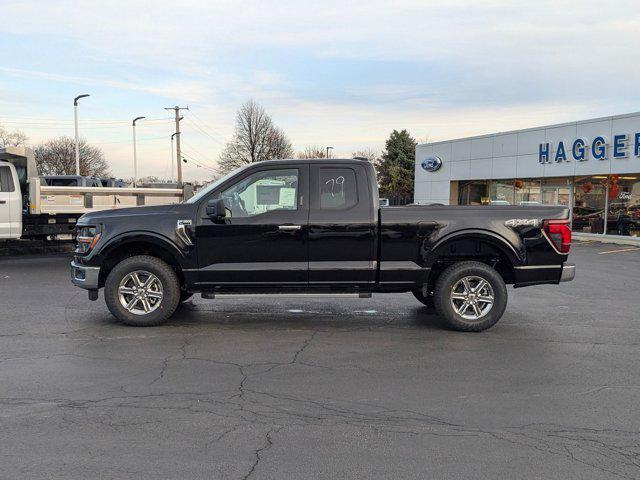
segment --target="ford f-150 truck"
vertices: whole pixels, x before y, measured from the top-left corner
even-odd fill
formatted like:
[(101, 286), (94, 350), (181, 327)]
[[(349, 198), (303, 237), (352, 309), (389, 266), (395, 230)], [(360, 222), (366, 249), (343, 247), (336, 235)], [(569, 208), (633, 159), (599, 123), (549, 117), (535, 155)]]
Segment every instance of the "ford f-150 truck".
[(551, 206), (409, 206), (380, 208), (375, 171), (371, 163), (357, 159), (343, 160), (275, 160), (246, 165), (209, 185), (185, 203), (85, 213), (78, 221), (78, 244), (71, 267), (72, 283), (89, 291), (90, 300), (98, 299), (98, 290), (104, 287), (105, 302), (113, 315), (126, 324), (138, 326), (157, 325), (171, 317), (179, 304), (198, 292), (206, 299), (230, 293), (272, 294), (348, 293), (366, 297), (378, 292), (410, 292), (427, 307), (436, 309), (454, 330), (481, 331), (494, 325), (501, 318), (507, 303), (506, 283), (519, 287), (541, 284), (555, 284), (573, 279), (575, 267), (567, 262), (571, 239), (568, 208)]

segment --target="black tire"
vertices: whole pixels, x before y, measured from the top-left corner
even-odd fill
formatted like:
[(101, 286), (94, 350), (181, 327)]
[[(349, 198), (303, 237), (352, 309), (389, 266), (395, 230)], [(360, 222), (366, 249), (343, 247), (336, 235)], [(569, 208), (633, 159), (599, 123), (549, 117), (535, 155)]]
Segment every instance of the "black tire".
[(433, 295), (427, 295), (426, 298), (423, 294), (423, 293), (422, 289), (417, 289), (412, 291), (412, 293), (416, 299), (422, 303), (422, 304), (428, 308), (432, 309), (434, 308), (434, 304)]
[(182, 303), (187, 301), (194, 295), (192, 294), (194, 293), (183, 290), (181, 290), (180, 293), (180, 303)]
[[(112, 314), (123, 323), (132, 326), (154, 326), (162, 324), (174, 313), (180, 301), (180, 285), (176, 274), (170, 266), (156, 257), (142, 255), (127, 258), (116, 265), (109, 274), (105, 283), (104, 295), (107, 306)], [(148, 272), (152, 274), (159, 280), (162, 294), (161, 299), (150, 301), (155, 302), (152, 306), (153, 310), (148, 313), (135, 314), (128, 310), (120, 301), (119, 288), (122, 281), (130, 274), (137, 271)], [(131, 293), (124, 300), (133, 299)], [(142, 304), (135, 304), (142, 307)]]
[[(464, 261), (452, 265), (442, 272), (436, 283), (434, 298), (435, 308), (451, 328), (458, 331), (477, 332), (485, 330), (493, 326), (502, 316), (507, 304), (507, 290), (503, 279), (497, 271), (484, 263), (473, 261)], [(481, 287), (480, 292), (474, 292), (473, 288), (467, 289), (466, 285), (477, 288), (482, 283), (477, 279), (481, 279), (486, 281), (490, 287)], [(468, 290), (472, 294), (470, 299), (468, 294), (465, 299), (452, 298), (452, 294), (463, 297)], [(471, 304), (461, 313), (456, 310), (465, 308), (463, 304), (476, 301), (476, 307)], [(484, 302), (479, 298), (488, 299), (493, 295), (493, 301), (490, 308), (488, 308), (489, 302)], [(477, 316), (478, 318), (465, 318), (464, 314), (468, 317)], [(479, 317), (476, 308), (481, 311)], [(466, 277), (468, 283), (463, 282)]]

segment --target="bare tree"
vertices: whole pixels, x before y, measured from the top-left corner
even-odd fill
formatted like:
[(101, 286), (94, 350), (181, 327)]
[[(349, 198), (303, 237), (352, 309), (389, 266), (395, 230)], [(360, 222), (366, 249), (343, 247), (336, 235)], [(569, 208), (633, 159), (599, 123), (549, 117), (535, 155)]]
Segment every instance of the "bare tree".
[(369, 148), (365, 148), (352, 153), (352, 155), (355, 159), (357, 157), (361, 158), (365, 158), (370, 162), (374, 163), (380, 158), (379, 152), (373, 149)]
[[(75, 174), (75, 144), (74, 140), (68, 137), (63, 136), (48, 141), (36, 147), (35, 152), (35, 158), (38, 170), (42, 174), (56, 175)], [(80, 139), (79, 143), (80, 163), (80, 175), (104, 177), (110, 175), (108, 164), (104, 157), (102, 150), (97, 147), (90, 145), (84, 139)]]
[(327, 158), (327, 152), (325, 148), (314, 145), (311, 146), (307, 146), (304, 150), (297, 153), (296, 157), (300, 159)]
[(220, 155), (219, 166), (220, 173), (226, 173), (246, 164), (278, 158), (287, 158), (293, 156), (293, 150), (290, 142), (283, 131), (274, 125), (271, 118), (262, 107), (253, 100), (248, 100), (237, 113), (234, 137), (226, 146)]
[(0, 147), (20, 146), (25, 145), (28, 139), (27, 135), (23, 132), (19, 130), (15, 130), (11, 132), (7, 131), (0, 124)]

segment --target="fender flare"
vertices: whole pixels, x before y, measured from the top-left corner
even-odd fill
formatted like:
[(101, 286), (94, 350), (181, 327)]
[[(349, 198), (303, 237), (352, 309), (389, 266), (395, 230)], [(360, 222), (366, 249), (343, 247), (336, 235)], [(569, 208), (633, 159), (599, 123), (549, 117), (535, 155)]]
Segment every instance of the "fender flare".
[(108, 258), (113, 251), (120, 248), (125, 245), (133, 243), (148, 243), (167, 251), (175, 260), (177, 264), (183, 267), (188, 263), (184, 253), (175, 243), (165, 236), (149, 231), (129, 231), (124, 233), (119, 234), (114, 237), (109, 239), (96, 253), (96, 257)]
[(465, 238), (474, 238), (485, 242), (495, 247), (501, 251), (511, 263), (514, 267), (522, 264), (523, 262), (519, 254), (510, 242), (499, 234), (491, 231), (480, 229), (466, 229), (453, 232), (440, 239), (431, 247), (429, 251), (425, 252), (425, 259), (428, 266), (432, 266), (437, 258), (436, 254), (439, 249), (448, 244), (457, 240)]

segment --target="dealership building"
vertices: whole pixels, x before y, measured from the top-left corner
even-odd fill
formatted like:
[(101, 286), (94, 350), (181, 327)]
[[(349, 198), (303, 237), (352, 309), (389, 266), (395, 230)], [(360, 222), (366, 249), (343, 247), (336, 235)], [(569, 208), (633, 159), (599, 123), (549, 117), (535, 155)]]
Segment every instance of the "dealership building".
[(640, 237), (640, 113), (628, 114), (424, 144), (416, 146), (415, 187), (414, 202), (420, 204), (436, 203), (458, 205), (565, 205), (571, 208), (574, 232)]

